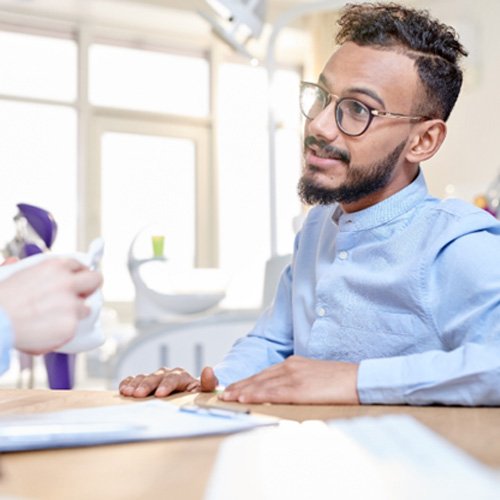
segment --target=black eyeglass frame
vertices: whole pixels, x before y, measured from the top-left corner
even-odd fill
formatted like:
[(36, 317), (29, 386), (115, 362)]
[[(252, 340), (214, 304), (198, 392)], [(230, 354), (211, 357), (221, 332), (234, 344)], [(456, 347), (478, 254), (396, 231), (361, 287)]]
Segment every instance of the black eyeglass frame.
[[(402, 114), (379, 110), (370, 106), (356, 98), (346, 97), (340, 98), (336, 95), (330, 93), (319, 85), (311, 82), (302, 81), (300, 84), (300, 95), (299, 99), (301, 112), (306, 118), (311, 120), (315, 118), (323, 111), (335, 100), (335, 119), (337, 127), (346, 135), (352, 137), (357, 137), (365, 133), (371, 124), (374, 117), (398, 119), (408, 119), (412, 121), (425, 121), (433, 119), (427, 116), (419, 116)], [(339, 122), (339, 105), (343, 102), (347, 102), (348, 101), (354, 102), (368, 110), (368, 120), (364, 128), (361, 132), (353, 134), (346, 131)], [(323, 108), (314, 116), (309, 116), (304, 112), (302, 104), (302, 97), (303, 89), (308, 87), (309, 88), (313, 88), (325, 96), (325, 102)]]

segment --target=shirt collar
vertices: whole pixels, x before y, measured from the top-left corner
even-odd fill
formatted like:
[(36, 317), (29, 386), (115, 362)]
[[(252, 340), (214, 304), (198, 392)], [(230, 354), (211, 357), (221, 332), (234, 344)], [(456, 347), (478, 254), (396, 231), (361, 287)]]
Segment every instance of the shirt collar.
[(332, 218), (333, 222), (338, 226), (340, 231), (356, 231), (370, 229), (385, 224), (393, 219), (402, 215), (414, 207), (426, 197), (428, 193), (427, 187), (422, 170), (419, 170), (419, 174), (413, 182), (404, 188), (388, 198), (374, 205), (360, 211), (351, 213), (344, 213), (340, 205), (337, 204), (333, 211)]

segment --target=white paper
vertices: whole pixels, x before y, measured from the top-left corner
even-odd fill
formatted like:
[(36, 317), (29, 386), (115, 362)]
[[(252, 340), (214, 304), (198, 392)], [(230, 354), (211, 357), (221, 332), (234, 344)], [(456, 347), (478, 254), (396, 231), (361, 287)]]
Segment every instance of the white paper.
[(374, 418), (359, 418), (342, 421), (334, 421), (329, 424), (320, 421), (284, 422), (277, 427), (259, 430), (228, 438), (222, 444), (206, 493), (205, 500), (302, 500), (306, 498), (317, 500), (346, 499), (393, 500), (441, 500), (445, 498), (495, 500), (500, 499), (500, 480), (497, 473), (479, 463), (431, 431), (411, 417), (399, 415)]
[(221, 416), (206, 414), (195, 414), (182, 411), (176, 406), (165, 401), (153, 400), (125, 405), (68, 410), (57, 412), (4, 417), (0, 418), (0, 452), (17, 451), (64, 447), (87, 446), (123, 442), (177, 438), (237, 432), (275, 423), (276, 419), (268, 419), (245, 414), (225, 414)]

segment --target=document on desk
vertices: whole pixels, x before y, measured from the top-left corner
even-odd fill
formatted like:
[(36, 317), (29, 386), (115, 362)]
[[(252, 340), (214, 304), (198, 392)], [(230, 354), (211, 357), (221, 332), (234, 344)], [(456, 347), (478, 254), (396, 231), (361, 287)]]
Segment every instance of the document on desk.
[(192, 406), (184, 409), (165, 401), (154, 400), (121, 405), (80, 409), (71, 409), (56, 412), (0, 417), (0, 452), (8, 452), (55, 448), (88, 446), (126, 442), (181, 438), (206, 435), (227, 434), (252, 429), (259, 426), (276, 424), (277, 419), (256, 416), (242, 412), (235, 412), (222, 408), (208, 408)]
[(411, 417), (404, 415), (390, 415), (379, 417), (363, 417), (327, 423), (317, 421), (295, 422), (281, 422), (277, 427), (255, 430), (247, 433), (226, 438), (221, 445), (204, 500), (302, 500), (306, 498), (317, 500), (348, 499), (392, 500), (442, 500), (448, 498), (455, 500), (498, 500), (500, 496), (500, 478), (498, 473), (481, 464)]

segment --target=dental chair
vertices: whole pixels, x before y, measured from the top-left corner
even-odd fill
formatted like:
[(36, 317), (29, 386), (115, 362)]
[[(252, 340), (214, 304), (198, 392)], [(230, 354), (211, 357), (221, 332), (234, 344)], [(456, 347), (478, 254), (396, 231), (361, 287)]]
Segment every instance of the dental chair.
[(137, 336), (115, 356), (110, 384), (112, 389), (116, 389), (120, 381), (127, 376), (143, 373), (150, 373), (163, 366), (174, 368), (182, 367), (194, 376), (200, 376), (203, 366), (212, 366), (220, 362), (236, 340), (244, 336), (251, 330), (262, 310), (271, 304), (275, 289), (282, 271), (291, 261), (290, 255), (272, 257), (266, 264), (262, 305), (260, 309), (239, 311), (235, 310), (219, 311), (191, 320), (160, 324)]

